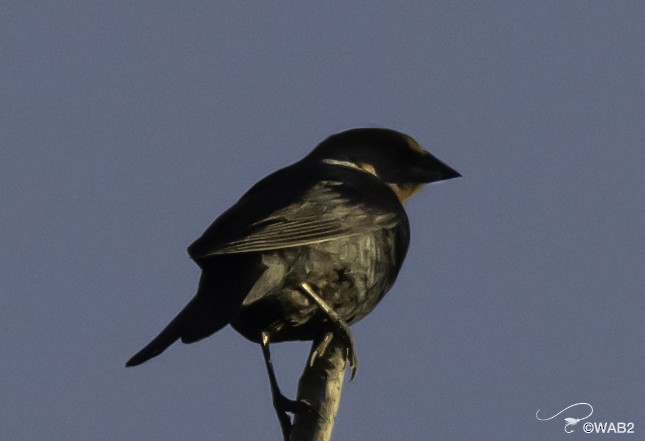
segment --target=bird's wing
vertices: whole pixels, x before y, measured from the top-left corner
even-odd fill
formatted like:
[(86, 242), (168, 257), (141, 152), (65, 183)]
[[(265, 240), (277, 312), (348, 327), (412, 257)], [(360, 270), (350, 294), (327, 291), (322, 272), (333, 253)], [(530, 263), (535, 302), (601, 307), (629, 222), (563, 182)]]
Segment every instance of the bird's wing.
[(355, 183), (338, 180), (323, 180), (312, 182), (302, 190), (278, 180), (275, 185), (263, 184), (257, 189), (252, 189), (235, 205), (216, 220), (203, 235), (189, 247), (189, 253), (193, 259), (230, 253), (254, 252), (299, 246), (337, 239), (376, 230), (395, 227), (401, 221), (402, 210), (392, 193), (380, 183), (375, 188), (385, 194), (376, 191), (366, 192), (363, 184), (358, 188)]

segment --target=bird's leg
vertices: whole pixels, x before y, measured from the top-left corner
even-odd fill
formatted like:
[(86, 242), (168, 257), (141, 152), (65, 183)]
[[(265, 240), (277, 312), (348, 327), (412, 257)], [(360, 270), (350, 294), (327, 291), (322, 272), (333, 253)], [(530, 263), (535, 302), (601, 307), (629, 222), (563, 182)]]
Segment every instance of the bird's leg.
[(269, 347), (269, 336), (267, 332), (262, 332), (261, 344), (263, 355), (269, 378), (273, 402), (280, 424), (283, 435), (285, 441), (289, 441), (292, 427), (292, 422), (290, 417), (287, 412), (293, 413), (312, 410), (310, 405), (306, 402), (290, 400), (282, 394), (278, 385), (271, 359)]
[[(309, 283), (303, 282), (301, 287), (305, 295), (315, 303), (324, 313), (335, 327), (334, 332), (337, 336), (341, 338), (345, 345), (346, 349), (346, 359), (348, 360), (351, 372), (350, 380), (354, 378), (356, 374), (358, 364), (358, 360), (355, 349), (355, 345), (353, 337), (350, 331), (349, 326), (320, 296), (315, 292)], [(323, 354), (331, 339), (331, 335), (326, 334), (313, 352), (310, 364), (314, 361), (315, 358)]]

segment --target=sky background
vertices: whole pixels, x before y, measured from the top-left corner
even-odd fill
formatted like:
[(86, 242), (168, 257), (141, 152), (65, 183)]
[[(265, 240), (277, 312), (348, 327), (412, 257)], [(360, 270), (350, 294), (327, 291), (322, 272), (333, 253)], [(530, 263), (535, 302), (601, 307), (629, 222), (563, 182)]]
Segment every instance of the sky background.
[[(563, 417), (584, 417), (588, 408), (573, 409), (548, 422), (536, 421), (535, 412), (547, 417), (576, 402), (594, 405), (593, 421), (634, 422), (638, 438), (645, 434), (645, 296), (645, 3), (636, 1), (453, 1), (381, 2), (31, 1), (3, 1), (0, 28), (0, 440), (277, 440), (281, 437), (259, 348), (228, 328), (195, 345), (175, 345), (155, 360), (127, 370), (123, 363), (162, 329), (193, 295), (200, 275), (185, 249), (222, 212), (262, 176), (299, 159), (330, 134), (355, 126), (383, 126), (409, 133), (434, 154), (463, 174), (463, 178), (428, 187), (407, 204), (412, 230), (412, 245), (396, 285), (372, 314), (353, 327), (361, 367), (355, 380), (345, 385), (334, 440), (558, 440), (585, 438), (579, 423), (574, 434), (565, 435)], [(305, 342), (272, 346), (281, 386), (293, 397), (309, 348)]]

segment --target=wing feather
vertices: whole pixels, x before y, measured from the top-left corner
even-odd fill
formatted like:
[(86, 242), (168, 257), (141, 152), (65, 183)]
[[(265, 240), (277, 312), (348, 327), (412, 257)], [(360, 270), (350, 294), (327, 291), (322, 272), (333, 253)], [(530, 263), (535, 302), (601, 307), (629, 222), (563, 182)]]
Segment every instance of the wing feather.
[(196, 241), (189, 248), (189, 254), (195, 259), (230, 253), (257, 252), (306, 245), (348, 237), (353, 235), (386, 228), (394, 228), (400, 220), (398, 210), (390, 210), (389, 203), (375, 204), (373, 200), (364, 197), (364, 189), (357, 190), (356, 186), (340, 181), (330, 180), (314, 181), (297, 194), (280, 181), (275, 185), (263, 185), (257, 190), (252, 189), (234, 206), (217, 219), (211, 227)]

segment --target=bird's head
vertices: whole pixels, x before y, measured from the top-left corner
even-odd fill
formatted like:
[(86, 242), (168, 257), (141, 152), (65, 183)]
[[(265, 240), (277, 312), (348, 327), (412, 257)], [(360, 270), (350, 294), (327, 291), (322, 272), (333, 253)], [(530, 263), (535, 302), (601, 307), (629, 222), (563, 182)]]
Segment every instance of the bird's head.
[(403, 203), (425, 184), (449, 179), (461, 176), (458, 172), (443, 163), (424, 149), (410, 136), (390, 129), (376, 128), (358, 128), (345, 131), (331, 136), (322, 142), (308, 155), (307, 159), (320, 161), (330, 164), (350, 167), (362, 170), (377, 177), (389, 185)]

